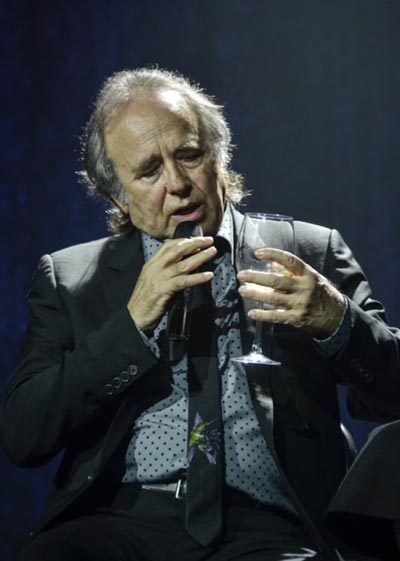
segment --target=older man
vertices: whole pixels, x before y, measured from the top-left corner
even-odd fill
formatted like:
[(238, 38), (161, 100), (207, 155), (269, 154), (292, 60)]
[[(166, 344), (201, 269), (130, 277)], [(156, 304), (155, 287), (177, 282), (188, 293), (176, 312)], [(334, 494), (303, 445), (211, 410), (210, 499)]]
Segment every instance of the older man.
[[(1, 413), (1, 433), (4, 450), (18, 466), (39, 466), (65, 450), (48, 508), (21, 560), (206, 560), (338, 560), (340, 548), (323, 523), (324, 512), (346, 470), (346, 446), (340, 428), (336, 383), (349, 384), (351, 409), (356, 416), (376, 419), (393, 418), (400, 413), (399, 332), (386, 326), (383, 307), (371, 297), (367, 280), (337, 231), (295, 222), (297, 256), (267, 248), (259, 258), (276, 260), (290, 272), (289, 276), (243, 270), (236, 276), (234, 266), (235, 241), (243, 217), (233, 208), (243, 195), (242, 179), (230, 169), (230, 132), (218, 104), (181, 76), (155, 69), (118, 72), (106, 82), (99, 95), (85, 136), (85, 177), (91, 191), (108, 200), (110, 225), (117, 235), (42, 257), (29, 296), (31, 316), (23, 357), (9, 385)], [(250, 322), (245, 319), (241, 298), (279, 306), (280, 310), (250, 310), (249, 317), (277, 324), (273, 351), (283, 366), (243, 368), (231, 360), (242, 352)], [(168, 323), (178, 296), (204, 285), (213, 302), (196, 304), (201, 313), (211, 307), (214, 317), (192, 323), (188, 343), (178, 361), (169, 357)], [(207, 421), (197, 412), (193, 420), (190, 404), (209, 386), (202, 402), (213, 411)], [(203, 235), (179, 234), (178, 225), (187, 221), (201, 226)], [(209, 359), (194, 346), (210, 332)], [(194, 387), (190, 377), (204, 368), (207, 376)]]

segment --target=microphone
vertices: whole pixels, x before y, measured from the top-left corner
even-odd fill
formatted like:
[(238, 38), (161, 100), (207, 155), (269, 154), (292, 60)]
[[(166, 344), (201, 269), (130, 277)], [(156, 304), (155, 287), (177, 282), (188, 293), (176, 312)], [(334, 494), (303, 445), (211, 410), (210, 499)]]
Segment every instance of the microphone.
[[(190, 321), (193, 295), (192, 288), (189, 287), (177, 293), (174, 298), (168, 316), (168, 321), (166, 331), (168, 362), (172, 365), (177, 364), (182, 358), (186, 349), (189, 337)], [(174, 234), (173, 239), (194, 237), (203, 235), (202, 229), (200, 225), (191, 221), (186, 221), (178, 224)]]

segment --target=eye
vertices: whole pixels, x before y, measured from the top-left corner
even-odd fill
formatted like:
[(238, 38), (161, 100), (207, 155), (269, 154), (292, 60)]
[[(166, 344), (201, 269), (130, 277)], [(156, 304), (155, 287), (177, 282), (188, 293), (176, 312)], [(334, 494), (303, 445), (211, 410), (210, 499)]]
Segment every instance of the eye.
[(194, 151), (186, 152), (179, 155), (178, 158), (181, 161), (185, 163), (197, 163), (202, 157), (204, 153), (202, 150), (196, 150)]
[(157, 173), (158, 169), (158, 167), (154, 167), (144, 172), (140, 175), (140, 178), (150, 178), (154, 177)]

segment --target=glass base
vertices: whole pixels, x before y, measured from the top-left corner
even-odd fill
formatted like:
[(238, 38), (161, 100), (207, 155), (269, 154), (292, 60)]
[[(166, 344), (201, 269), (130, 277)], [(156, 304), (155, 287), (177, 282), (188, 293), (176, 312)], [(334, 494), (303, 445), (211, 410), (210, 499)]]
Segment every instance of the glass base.
[(252, 352), (247, 355), (242, 356), (233, 358), (232, 361), (244, 364), (262, 364), (272, 366), (280, 366), (281, 363), (270, 358), (269, 358), (261, 353), (257, 352)]

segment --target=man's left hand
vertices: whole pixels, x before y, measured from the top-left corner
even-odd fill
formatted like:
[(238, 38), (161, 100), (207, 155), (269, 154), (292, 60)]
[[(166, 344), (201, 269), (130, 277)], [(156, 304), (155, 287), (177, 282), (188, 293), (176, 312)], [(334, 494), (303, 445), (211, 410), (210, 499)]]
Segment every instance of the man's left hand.
[(243, 282), (239, 289), (241, 296), (277, 308), (273, 310), (267, 310), (255, 308), (249, 311), (249, 315), (252, 319), (266, 322), (287, 324), (306, 331), (316, 338), (324, 339), (330, 337), (338, 328), (342, 320), (346, 305), (344, 296), (323, 276), (299, 258), (288, 252), (276, 249), (264, 248), (256, 251), (256, 257), (262, 261), (273, 261), (284, 267), (285, 273), (274, 273), (252, 270), (243, 270), (239, 272), (238, 277), (239, 281)]

